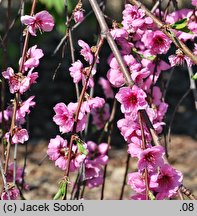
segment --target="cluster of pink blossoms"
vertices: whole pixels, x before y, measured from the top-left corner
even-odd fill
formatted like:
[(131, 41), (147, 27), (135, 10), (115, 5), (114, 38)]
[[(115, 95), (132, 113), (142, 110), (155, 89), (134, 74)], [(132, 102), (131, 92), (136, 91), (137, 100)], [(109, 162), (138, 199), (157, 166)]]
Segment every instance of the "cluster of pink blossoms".
[[(30, 112), (30, 108), (35, 106), (34, 96), (31, 96), (27, 99), (23, 101), (22, 99), (25, 92), (30, 89), (31, 85), (35, 83), (38, 77), (38, 72), (34, 72), (34, 70), (39, 64), (41, 59), (44, 55), (42, 49), (37, 48), (37, 44), (28, 49), (23, 60), (22, 57), (19, 61), (19, 67), (21, 71), (16, 72), (10, 67), (7, 68), (7, 70), (2, 72), (2, 76), (8, 81), (10, 93), (13, 94), (18, 94), (18, 99), (19, 100), (15, 101), (16, 105), (16, 113), (14, 117), (14, 112), (15, 106), (12, 102), (3, 112), (0, 112), (0, 123), (2, 123), (4, 117), (4, 122), (7, 132), (4, 137), (7, 142), (11, 141), (11, 144), (22, 144), (28, 140), (29, 138), (28, 132), (23, 126), (26, 121), (26, 117)], [(42, 11), (32, 16), (28, 16), (26, 15), (21, 17), (21, 22), (26, 25), (28, 30), (31, 35), (36, 36), (36, 30), (38, 29), (41, 31), (50, 31), (53, 29), (54, 23), (53, 17), (46, 11)], [(14, 186), (9, 188), (9, 194), (11, 199), (16, 199), (19, 194), (19, 190)], [(18, 187), (22, 182), (22, 171), (19, 167), (16, 171), (16, 179), (15, 183)], [(6, 175), (7, 182), (9, 183), (13, 181), (13, 164), (10, 163), (8, 173), (10, 173)], [(15, 118), (15, 123), (14, 128), (10, 132), (10, 124), (13, 118)], [(3, 192), (1, 199), (8, 199), (8, 196), (6, 192)], [(23, 184), (23, 188), (27, 189), (27, 185)]]
[[(77, 141), (74, 141), (72, 148), (70, 165), (69, 169), (71, 172), (78, 171), (83, 164), (85, 167), (85, 179), (83, 179), (86, 183), (89, 188), (96, 187), (102, 184), (103, 180), (103, 166), (107, 164), (108, 160), (107, 151), (107, 143), (102, 143), (98, 145), (91, 141), (85, 143), (81, 141), (80, 147), (78, 146)], [(102, 97), (91, 97), (87, 94), (80, 107), (79, 113), (74, 133), (83, 132), (86, 126), (89, 114), (92, 114), (93, 119), (93, 123), (99, 129), (103, 128), (110, 115), (109, 110), (109, 106)], [(86, 81), (87, 74), (89, 67), (93, 62), (94, 54), (88, 44), (82, 40), (78, 40), (78, 44), (81, 48), (80, 53), (83, 57), (85, 61), (83, 64), (81, 60), (74, 61), (69, 69), (70, 75), (73, 79), (73, 83), (82, 84), (83, 86)], [(63, 134), (73, 132), (75, 121), (76, 114), (78, 106), (78, 102), (66, 104), (61, 102), (56, 104), (54, 108), (55, 114), (53, 120), (59, 127), (59, 131)], [(50, 159), (54, 161), (56, 166), (63, 170), (67, 169), (68, 163), (68, 158), (69, 150), (68, 141), (57, 135), (56, 138), (50, 140), (48, 147), (47, 153)], [(100, 81), (101, 86), (103, 87), (106, 98), (112, 98), (114, 95), (112, 90), (108, 81), (103, 78)], [(87, 88), (92, 88), (94, 85), (93, 75), (97, 72), (93, 69), (90, 77), (87, 84)], [(85, 68), (84, 64), (89, 65)], [(81, 147), (83, 150), (81, 153)]]
[[(139, 110), (145, 110), (157, 134), (162, 133), (162, 126), (166, 124), (162, 121), (167, 110), (168, 106), (163, 100), (161, 91), (159, 87), (155, 85), (162, 71), (169, 69), (169, 68), (186, 62), (191, 67), (193, 62), (178, 49), (175, 55), (170, 55), (169, 60), (170, 64), (162, 60), (160, 56), (167, 53), (171, 46), (171, 42), (167, 36), (155, 26), (151, 18), (145, 16), (145, 11), (129, 4), (126, 4), (123, 13), (123, 18), (122, 25), (115, 25), (111, 32), (113, 37), (119, 45), (122, 57), (130, 73), (131, 77), (135, 84), (132, 88), (124, 86), (125, 80), (118, 64), (112, 53), (108, 60), (110, 68), (107, 73), (107, 77), (110, 83), (116, 88), (120, 88), (115, 97), (121, 104), (121, 112), (124, 114), (124, 118), (119, 120), (117, 125), (121, 133), (128, 145), (128, 153), (133, 157), (138, 158), (138, 172), (128, 174), (128, 183), (136, 193), (130, 198), (135, 199), (146, 199), (145, 193), (146, 189), (144, 173), (146, 169), (148, 173), (148, 187), (152, 194), (158, 199), (166, 199), (175, 196), (183, 178), (181, 173), (167, 164), (164, 159), (164, 148), (161, 146), (152, 146), (153, 140), (147, 127), (143, 124), (146, 143), (146, 148), (144, 149), (142, 141), (142, 134), (139, 123), (138, 114)], [(169, 14), (166, 18), (167, 23), (172, 24), (184, 18), (188, 18), (188, 28), (194, 33), (192, 34), (175, 30), (174, 31), (178, 38), (184, 41), (193, 40), (197, 35), (197, 25), (195, 21), (195, 11), (191, 9), (184, 9)], [(196, 44), (194, 44), (194, 52), (196, 52)], [(196, 0), (191, 3), (196, 6)]]

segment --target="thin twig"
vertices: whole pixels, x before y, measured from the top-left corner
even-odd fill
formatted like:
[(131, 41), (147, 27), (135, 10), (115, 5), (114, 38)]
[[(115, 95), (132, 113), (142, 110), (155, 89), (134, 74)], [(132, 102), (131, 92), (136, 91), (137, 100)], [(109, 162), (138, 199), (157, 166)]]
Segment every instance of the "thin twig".
[[(98, 43), (96, 53), (95, 51), (93, 62), (90, 66), (88, 70), (86, 78), (85, 83), (83, 86), (78, 103), (78, 104), (75, 115), (74, 125), (72, 131), (73, 134), (70, 139), (69, 146), (68, 156), (68, 160), (65, 173), (65, 178), (67, 178), (69, 177), (71, 157), (72, 153), (72, 148), (75, 137), (76, 129), (79, 115), (82, 103), (84, 98), (88, 83), (89, 79), (91, 75), (92, 70), (98, 59), (98, 55), (100, 52), (102, 46), (104, 42), (104, 37), (101, 36)], [(62, 198), (65, 199), (66, 199), (67, 193), (67, 183), (66, 185), (66, 192), (64, 197)]]
[(89, 1), (96, 16), (100, 26), (103, 37), (107, 37), (106, 38), (111, 49), (112, 50), (115, 57), (125, 78), (126, 82), (129, 86), (133, 86), (134, 84), (133, 80), (131, 78), (130, 74), (125, 65), (122, 59), (122, 57), (118, 48), (110, 32), (106, 22), (104, 18), (103, 14), (96, 0), (89, 0)]
[(127, 154), (127, 157), (125, 170), (124, 177), (121, 189), (121, 191), (120, 195), (119, 200), (122, 200), (123, 199), (124, 191), (126, 183), (127, 176), (129, 167), (130, 159), (131, 155), (130, 157), (130, 154)]
[(0, 169), (2, 177), (3, 183), (4, 188), (9, 200), (10, 200), (10, 196), (8, 186), (6, 179), (5, 172), (3, 169), (2, 161), (0, 159)]
[(191, 91), (190, 87), (184, 94), (179, 101), (176, 106), (172, 114), (170, 123), (169, 124), (168, 132), (167, 137), (168, 145), (170, 144), (171, 140), (171, 131), (172, 125), (174, 121), (175, 116), (180, 105), (190, 92)]
[[(146, 149), (146, 141), (145, 136), (143, 123), (141, 114), (142, 113), (138, 112), (138, 117), (140, 126), (142, 141), (142, 145), (141, 147), (143, 150)], [(145, 188), (146, 200), (149, 200), (149, 186), (148, 175), (148, 171), (146, 167), (144, 170), (144, 171), (143, 175), (144, 173), (145, 185), (146, 187)]]
[[(109, 151), (111, 144), (111, 140), (113, 129), (114, 124), (112, 123), (114, 123), (114, 119), (116, 111), (117, 103), (116, 99), (114, 99), (114, 101), (111, 114), (110, 117), (110, 118), (106, 125), (107, 128), (104, 130), (108, 131), (107, 150), (106, 154), (107, 156), (109, 155)], [(107, 167), (107, 163), (104, 168), (103, 181), (101, 192), (101, 200), (105, 199), (104, 198), (105, 183), (106, 179)]]

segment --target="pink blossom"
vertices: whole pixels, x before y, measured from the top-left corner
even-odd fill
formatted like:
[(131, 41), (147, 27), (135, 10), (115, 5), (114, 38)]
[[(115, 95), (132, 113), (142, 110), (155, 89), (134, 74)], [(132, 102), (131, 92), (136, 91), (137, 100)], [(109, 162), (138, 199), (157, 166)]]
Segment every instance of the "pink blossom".
[(136, 118), (138, 110), (145, 109), (147, 106), (148, 105), (146, 101), (146, 93), (135, 85), (132, 88), (132, 89), (129, 87), (124, 87), (120, 88), (118, 93), (117, 93), (115, 97), (121, 104), (121, 110), (123, 113), (130, 114), (128, 113), (132, 114), (133, 117)]
[(98, 80), (100, 81), (98, 82), (102, 87), (106, 98), (114, 98), (114, 93), (110, 85), (109, 81), (105, 79), (102, 77)]
[(125, 81), (123, 74), (119, 69), (110, 69), (107, 73), (107, 77), (109, 81), (112, 85), (116, 87), (120, 87), (124, 85)]
[[(37, 49), (37, 45), (34, 46), (30, 48), (29, 49), (27, 52), (25, 61), (23, 66), (23, 70), (26, 71), (29, 69), (31, 69), (33, 66), (34, 68), (37, 67), (39, 64), (39, 59), (43, 57), (44, 55), (42, 49)], [(19, 64), (21, 64), (21, 58), (19, 61)]]
[(91, 112), (93, 119), (92, 124), (93, 122), (94, 126), (95, 124), (98, 130), (102, 129), (105, 125), (105, 124), (109, 118), (110, 116), (110, 109), (109, 104), (106, 104), (101, 108), (92, 109), (92, 112)]
[(146, 200), (146, 195), (144, 194), (135, 194), (131, 196), (131, 200)]
[(19, 190), (17, 188), (13, 187), (12, 187), (8, 189), (9, 197), (8, 196), (6, 192), (4, 191), (1, 195), (1, 200), (8, 200), (10, 196), (11, 201), (12, 200), (16, 200), (17, 198), (20, 194)]
[(126, 29), (120, 28), (114, 28), (116, 29), (112, 29), (110, 32), (113, 38), (116, 39), (120, 39), (127, 38), (129, 35), (128, 31)]
[(88, 188), (92, 188), (97, 187), (103, 183), (103, 171), (100, 166), (96, 165), (97, 164), (91, 163), (93, 162), (89, 160), (85, 162), (85, 176), (86, 184)]
[(86, 101), (86, 104), (85, 101), (83, 105), (86, 111), (87, 112), (89, 113), (92, 109), (96, 109), (101, 108), (104, 106), (105, 102), (105, 100), (103, 98), (99, 97), (94, 97), (96, 98), (91, 98)]
[(197, 57), (197, 44), (194, 44), (194, 50), (193, 51), (194, 55), (196, 55)]
[[(8, 170), (6, 176), (7, 183), (8, 182), (13, 182), (14, 167), (14, 163), (10, 163), (12, 164), (9, 164)], [(15, 177), (16, 183), (21, 184), (23, 180), (23, 175), (22, 177), (23, 173), (23, 168), (19, 167), (16, 167), (16, 179)]]
[[(128, 185), (130, 185), (135, 192), (140, 193), (144, 192), (146, 187), (145, 180), (141, 173), (137, 172), (133, 172), (135, 173), (129, 173), (128, 176)], [(156, 188), (158, 186), (157, 179), (157, 174), (153, 175), (151, 175), (150, 178), (149, 184), (149, 188)]]
[(12, 115), (12, 112), (9, 107), (5, 110), (4, 110), (3, 114), (1, 110), (0, 115), (0, 123), (2, 123), (2, 119), (4, 115), (4, 120), (7, 121), (10, 119), (11, 119)]
[(52, 30), (54, 26), (54, 20), (50, 13), (44, 10), (38, 13), (37, 13), (33, 16), (26, 15), (21, 17), (21, 22), (26, 25), (28, 26), (28, 30), (31, 35), (36, 36), (36, 30), (39, 29), (40, 31), (44, 31), (48, 32), (52, 31)]
[[(53, 121), (59, 126), (60, 132), (65, 133), (71, 132), (73, 128), (74, 122), (74, 118), (78, 103), (69, 103), (67, 107), (64, 103), (58, 103), (54, 108), (55, 113), (56, 113), (54, 117), (53, 116)], [(76, 132), (83, 131), (85, 128), (87, 117), (85, 111), (85, 110), (82, 105), (79, 113), (77, 125), (76, 130)]]
[(134, 70), (132, 71), (131, 76), (132, 80), (137, 84), (139, 85), (137, 86), (142, 86), (143, 82), (144, 79), (146, 78), (150, 75), (150, 71), (146, 68), (141, 69), (140, 71)]
[(139, 156), (142, 152), (143, 151), (142, 146), (142, 141), (139, 137), (135, 136), (134, 135), (131, 139), (131, 143), (128, 144), (128, 153), (133, 157), (138, 157), (139, 159)]
[(75, 10), (73, 14), (75, 23), (79, 23), (83, 21), (84, 17), (84, 15), (83, 10), (77, 10), (76, 12)]
[[(73, 79), (73, 82), (76, 83), (80, 82), (82, 79), (83, 84), (84, 84), (86, 79), (87, 73), (87, 68), (83, 68), (83, 65), (80, 60), (77, 60), (77, 61), (73, 63), (71, 67), (69, 68), (70, 74)], [(96, 73), (96, 71), (94, 68), (91, 73), (91, 75), (89, 79), (88, 84), (89, 87), (93, 87), (94, 85), (94, 81), (92, 76)]]
[(73, 127), (74, 123), (73, 113), (72, 113), (69, 111), (67, 106), (63, 103), (58, 103), (54, 108), (55, 113), (56, 113), (54, 117), (53, 116), (53, 120), (60, 128), (60, 132), (65, 133), (67, 133), (71, 131)]
[(77, 60), (77, 61), (73, 63), (71, 67), (69, 68), (70, 74), (73, 79), (74, 83), (78, 83), (82, 78), (83, 65), (80, 60)]
[(36, 72), (32, 73), (32, 70), (29, 71), (27, 75), (28, 76), (25, 76), (20, 73), (15, 74), (13, 69), (10, 67), (8, 67), (6, 71), (2, 72), (3, 77), (6, 79), (8, 79), (10, 91), (13, 94), (17, 92), (20, 92), (18, 93), (22, 94), (27, 91), (30, 87), (30, 85), (34, 83), (38, 76), (38, 73)]
[(18, 128), (17, 127), (14, 131), (14, 134), (12, 138), (12, 143), (15, 144), (21, 143), (22, 144), (29, 139), (29, 137), (28, 133), (26, 129)]
[(170, 47), (170, 43), (171, 43), (168, 37), (162, 32), (158, 30), (157, 30), (153, 32), (152, 31), (148, 31), (143, 35), (142, 40), (147, 48), (149, 48), (152, 54), (166, 54)]
[(195, 17), (194, 19), (192, 18), (193, 12), (193, 10), (189, 9), (183, 9), (172, 12), (172, 13), (167, 15), (166, 19), (166, 23), (172, 24), (182, 19), (187, 18), (188, 20), (188, 25), (187, 25), (190, 30), (196, 34), (193, 34), (180, 31), (178, 31), (174, 30), (174, 31), (179, 39), (183, 41), (186, 41), (190, 39), (192, 40), (196, 37), (197, 27)]
[(169, 57), (169, 61), (171, 65), (171, 67), (178, 65), (182, 65), (186, 62), (189, 67), (193, 66), (191, 65), (193, 64), (191, 59), (185, 55), (183, 53), (181, 50), (177, 50), (176, 53), (176, 55), (170, 55)]
[(141, 171), (143, 171), (146, 167), (149, 172), (155, 172), (159, 166), (160, 168), (164, 163), (163, 157), (164, 155), (164, 151), (163, 147), (159, 146), (153, 146), (155, 147), (148, 148), (142, 151), (140, 155), (139, 154), (138, 169)]
[(144, 19), (145, 13), (141, 8), (140, 10), (137, 6), (133, 6), (130, 4), (126, 4), (125, 6), (125, 10), (123, 12), (123, 23), (122, 21), (123, 26), (127, 29), (132, 29), (132, 27), (141, 27), (144, 23), (145, 22)]
[[(120, 129), (121, 133), (121, 134), (128, 143), (130, 143), (134, 142), (133, 137), (139, 137), (137, 138), (141, 139), (141, 132), (140, 128), (139, 123), (135, 122), (131, 116), (127, 116), (123, 119), (120, 119), (117, 123), (117, 127)], [(147, 141), (150, 141), (151, 139), (150, 133), (148, 132), (146, 128), (145, 129), (145, 136)], [(137, 144), (138, 146), (138, 141), (134, 144)]]
[(192, 4), (193, 6), (197, 6), (197, 0), (192, 0)]
[[(68, 150), (69, 152), (68, 144), (67, 140), (64, 140), (61, 136), (57, 135), (54, 139), (50, 139), (47, 152), (48, 155), (51, 160), (55, 161), (55, 165), (61, 169), (64, 170), (66, 169), (68, 161)], [(84, 160), (86, 156), (85, 155), (78, 152), (78, 150), (77, 146), (73, 145), (72, 149), (72, 153), (70, 165), (70, 171), (72, 172), (79, 168), (81, 164)], [(85, 144), (84, 147), (85, 148), (86, 148)]]
[(30, 97), (26, 100), (21, 103), (18, 110), (17, 109), (16, 115), (16, 119), (18, 120), (25, 117), (27, 113), (28, 115), (30, 112), (30, 107), (34, 107), (36, 103), (33, 101), (33, 100), (35, 96), (32, 96)]
[(93, 141), (88, 141), (87, 144), (88, 153), (88, 157), (85, 160), (85, 175), (86, 185), (90, 188), (96, 187), (102, 184), (103, 180), (103, 170), (102, 166), (106, 165), (108, 161), (108, 156), (105, 154), (107, 154), (108, 144), (106, 143), (102, 143), (97, 146), (96, 143), (92, 142)]
[(89, 61), (89, 64), (92, 64), (93, 60), (93, 54), (92, 54), (90, 46), (85, 42), (82, 40), (78, 40), (78, 45), (82, 48), (80, 54), (81, 52), (81, 54), (88, 63)]
[(157, 180), (158, 186), (158, 187), (154, 189), (158, 193), (156, 197), (157, 199), (161, 199), (170, 198), (176, 194), (178, 189), (182, 182), (183, 178), (183, 177), (182, 173), (176, 170), (169, 165), (167, 164), (166, 164), (160, 168), (160, 172)]

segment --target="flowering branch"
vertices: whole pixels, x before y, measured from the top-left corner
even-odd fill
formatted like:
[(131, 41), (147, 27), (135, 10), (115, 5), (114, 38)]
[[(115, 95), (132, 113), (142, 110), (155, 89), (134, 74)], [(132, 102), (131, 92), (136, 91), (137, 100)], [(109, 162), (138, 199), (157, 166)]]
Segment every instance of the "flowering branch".
[(182, 52), (187, 56), (196, 64), (197, 64), (197, 56), (195, 56), (189, 48), (180, 40), (176, 37), (171, 27), (168, 25), (162, 22), (155, 16), (140, 2), (136, 0), (129, 0), (130, 3), (137, 6), (139, 8), (143, 9), (148, 17), (152, 18), (153, 21), (162, 32), (174, 43), (177, 48), (181, 49)]
[[(73, 132), (72, 133), (69, 144), (68, 159), (68, 160), (65, 173), (65, 178), (68, 179), (70, 170), (70, 166), (71, 160), (72, 151), (73, 141), (75, 140), (75, 136), (78, 120), (79, 115), (81, 107), (82, 104), (84, 99), (86, 90), (87, 88), (88, 82), (90, 78), (92, 70), (98, 59), (98, 56), (104, 41), (104, 38), (101, 34), (101, 36), (98, 43), (96, 51), (94, 55), (93, 61), (89, 68), (88, 69), (87, 75), (85, 81), (85, 85), (84, 83), (83, 88), (80, 95), (78, 104), (75, 115), (73, 128), (71, 132)], [(66, 199), (67, 191), (67, 183), (66, 186), (66, 192), (63, 198), (64, 199)]]

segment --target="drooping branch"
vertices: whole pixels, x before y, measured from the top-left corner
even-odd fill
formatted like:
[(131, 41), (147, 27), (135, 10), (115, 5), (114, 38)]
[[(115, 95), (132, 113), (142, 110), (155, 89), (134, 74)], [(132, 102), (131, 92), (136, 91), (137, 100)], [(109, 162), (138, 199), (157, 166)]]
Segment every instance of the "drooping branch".
[[(112, 36), (111, 35), (103, 14), (98, 5), (97, 1), (95, 0), (89, 0), (90, 3), (99, 23), (103, 35), (107, 40), (109, 45), (116, 59), (125, 78), (127, 85), (131, 87), (134, 85), (134, 81), (131, 78), (130, 74), (125, 65), (121, 55), (115, 42)], [(137, 6), (142, 8), (146, 13), (147, 16), (151, 17), (158, 27), (159, 28), (171, 39), (174, 44), (184, 52), (187, 56), (191, 58), (194, 63), (197, 64), (197, 57), (190, 51), (188, 47), (177, 38), (176, 37), (173, 32), (171, 28), (169, 28), (164, 24), (156, 17), (144, 6), (139, 2), (135, 0), (129, 0), (129, 2), (130, 2)], [(149, 130), (151, 134), (153, 141), (156, 146), (158, 145), (160, 146), (161, 145), (160, 140), (152, 124), (146, 111), (144, 110), (140, 110), (141, 115)], [(195, 195), (191, 194), (190, 199), (195, 199)], [(166, 162), (167, 164), (167, 159)]]
[(173, 29), (168, 24), (164, 23), (160, 20), (154, 15), (140, 2), (136, 0), (129, 0), (130, 3), (137, 6), (138, 7), (144, 10), (147, 16), (151, 18), (152, 18), (153, 21), (162, 32), (174, 43), (177, 48), (181, 49), (182, 52), (192, 60), (194, 64), (197, 64), (197, 56), (195, 56), (192, 52), (182, 41), (178, 39), (173, 31)]

